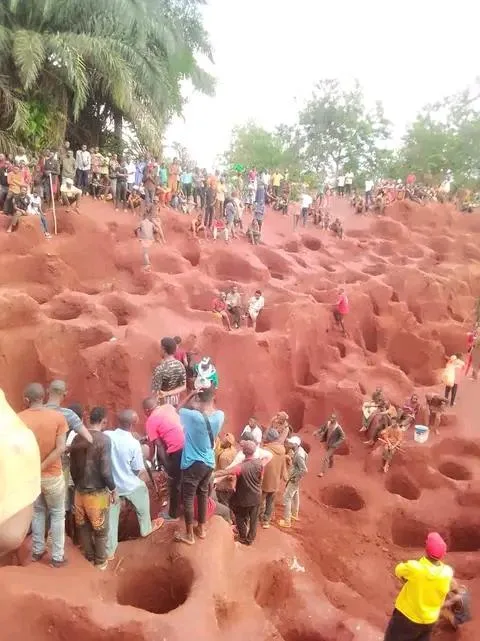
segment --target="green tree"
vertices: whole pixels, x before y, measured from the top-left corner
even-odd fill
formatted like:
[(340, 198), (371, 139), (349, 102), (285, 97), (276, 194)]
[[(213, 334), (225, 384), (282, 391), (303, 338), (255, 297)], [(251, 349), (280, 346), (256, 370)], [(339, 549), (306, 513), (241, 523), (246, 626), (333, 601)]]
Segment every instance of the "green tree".
[(231, 166), (238, 163), (248, 167), (255, 167), (259, 170), (266, 169), (272, 170), (277, 168), (293, 170), (298, 167), (298, 156), (293, 145), (293, 131), (285, 126), (281, 126), (274, 132), (268, 131), (252, 122), (246, 124), (233, 129), (230, 147), (226, 154), (226, 162)]
[(351, 89), (344, 89), (337, 79), (323, 79), (317, 86), (311, 98), (299, 116), (299, 133), (306, 165), (314, 171), (337, 174), (340, 170), (376, 174), (386, 155), (385, 144), (389, 137), (390, 124), (385, 117), (382, 105), (378, 102), (372, 110), (367, 110), (362, 89), (358, 83)]
[(73, 137), (89, 143), (98, 143), (101, 134), (113, 129), (120, 136), (123, 123), (128, 123), (142, 141), (159, 148), (164, 127), (171, 115), (182, 109), (181, 80), (189, 78), (196, 88), (208, 92), (213, 91), (213, 79), (199, 67), (195, 57), (197, 53), (210, 55), (208, 39), (202, 25), (199, 10), (202, 0), (86, 0), (80, 3), (75, 0), (3, 0), (0, 6), (0, 130), (6, 144), (27, 129), (31, 102), (41, 104), (44, 110), (58, 115), (54, 142), (58, 143), (64, 136), (67, 125)]
[(399, 151), (399, 159), (405, 174), (412, 170), (420, 180), (431, 183), (440, 183), (448, 170), (453, 172), (456, 184), (467, 186), (478, 185), (480, 177), (480, 80), (474, 86), (446, 98), (438, 103), (426, 106), (408, 129), (403, 141), (403, 145)]

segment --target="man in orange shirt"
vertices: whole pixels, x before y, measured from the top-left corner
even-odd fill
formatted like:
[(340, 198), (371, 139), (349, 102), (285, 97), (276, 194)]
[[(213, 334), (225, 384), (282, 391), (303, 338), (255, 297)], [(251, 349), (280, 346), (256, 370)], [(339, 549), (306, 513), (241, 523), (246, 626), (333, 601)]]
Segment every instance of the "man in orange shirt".
[(7, 175), (8, 191), (4, 206), (4, 213), (11, 216), (15, 211), (15, 198), (19, 196), (23, 186), (27, 186), (24, 183), (24, 177), (19, 165), (15, 165), (8, 171)]
[(65, 533), (65, 485), (61, 457), (65, 450), (67, 424), (63, 415), (55, 410), (46, 408), (43, 404), (45, 393), (43, 386), (38, 383), (32, 383), (24, 390), (24, 401), (27, 408), (18, 415), (25, 425), (34, 433), (40, 450), (41, 468), (41, 495), (35, 500), (32, 524), (32, 561), (39, 561), (46, 553), (45, 534), (47, 515), (50, 515), (50, 530), (52, 542), (52, 552), (51, 567), (60, 568), (65, 562), (64, 555)]
[(171, 194), (175, 193), (177, 191), (178, 187), (180, 168), (177, 158), (174, 158), (173, 162), (170, 164), (168, 174), (168, 188)]

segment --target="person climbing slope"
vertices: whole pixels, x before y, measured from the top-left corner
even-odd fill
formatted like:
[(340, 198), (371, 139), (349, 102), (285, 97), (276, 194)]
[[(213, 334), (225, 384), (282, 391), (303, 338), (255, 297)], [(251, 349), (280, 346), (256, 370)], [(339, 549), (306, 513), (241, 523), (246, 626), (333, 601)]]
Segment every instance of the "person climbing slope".
[(411, 560), (398, 564), (395, 569), (395, 576), (405, 582), (395, 602), (395, 607), (384, 637), (384, 641), (429, 641), (435, 624), (439, 618), (446, 597), (450, 590), (453, 577), (453, 569), (442, 562), (447, 552), (446, 543), (438, 533), (432, 532), (427, 537), (424, 556), (418, 560)]

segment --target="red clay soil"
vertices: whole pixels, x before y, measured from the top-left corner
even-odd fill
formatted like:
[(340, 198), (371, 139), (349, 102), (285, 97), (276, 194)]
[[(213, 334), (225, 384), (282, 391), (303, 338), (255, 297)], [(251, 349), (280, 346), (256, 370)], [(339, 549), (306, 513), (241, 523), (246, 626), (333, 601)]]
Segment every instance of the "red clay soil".
[[(137, 409), (148, 392), (152, 369), (160, 358), (159, 339), (179, 333), (188, 347), (214, 358), (220, 376), (219, 406), (227, 412), (226, 430), (237, 433), (253, 413), (265, 424), (279, 408), (288, 411), (294, 427), (311, 446), (310, 472), (303, 484), (301, 520), (290, 533), (260, 530), (255, 546), (246, 550), (233, 543), (227, 524), (213, 518), (207, 540), (188, 550), (175, 544), (167, 526), (147, 540), (121, 542), (116, 561), (106, 573), (96, 572), (70, 544), (68, 568), (55, 571), (42, 564), (1, 568), (0, 638), (27, 641), (130, 641), (244, 639), (299, 641), (380, 641), (399, 586), (392, 575), (395, 562), (419, 555), (428, 529), (438, 529), (448, 540), (457, 577), (471, 588), (475, 615), (480, 615), (480, 437), (477, 433), (477, 384), (461, 376), (457, 406), (443, 417), (441, 433), (420, 446), (410, 439), (386, 476), (381, 473), (378, 454), (368, 454), (358, 432), (362, 398), (380, 384), (396, 404), (413, 391), (439, 389), (439, 374), (447, 355), (464, 350), (476, 298), (480, 293), (480, 218), (460, 215), (446, 206), (393, 205), (385, 218), (374, 220), (354, 216), (342, 202), (334, 207), (344, 220), (347, 236), (341, 241), (312, 228), (293, 234), (291, 219), (268, 211), (265, 224), (265, 244), (255, 248), (243, 241), (209, 243), (188, 238), (188, 217), (165, 211), (161, 215), (169, 245), (152, 249), (153, 272), (143, 274), (141, 250), (133, 236), (134, 218), (127, 214), (117, 214), (105, 204), (85, 204), (82, 216), (58, 212), (59, 236), (45, 242), (34, 219), (21, 220), (20, 230), (10, 236), (0, 232), (0, 385), (15, 408), (20, 409), (22, 387), (32, 380), (68, 379), (71, 401), (107, 405), (111, 413), (131, 405)], [(259, 286), (265, 293), (266, 307), (259, 320), (256, 334), (246, 328), (227, 334), (209, 310), (215, 289), (236, 282), (248, 297)], [(335, 408), (349, 437), (343, 454), (323, 479), (317, 477), (322, 450), (310, 433)], [(352, 309), (347, 322), (348, 338), (344, 338), (331, 326), (331, 308), (338, 286), (345, 284)], [(463, 641), (477, 640), (475, 621), (454, 637)], [(435, 640), (453, 639), (451, 632), (437, 630)], [(294, 557), (306, 572), (289, 569)]]

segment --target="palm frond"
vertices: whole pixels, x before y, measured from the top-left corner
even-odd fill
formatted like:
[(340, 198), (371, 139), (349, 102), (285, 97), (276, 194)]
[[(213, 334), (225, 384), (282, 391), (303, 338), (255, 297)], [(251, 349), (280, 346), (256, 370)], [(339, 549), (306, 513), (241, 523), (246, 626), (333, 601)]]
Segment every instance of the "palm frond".
[(41, 34), (36, 32), (19, 29), (13, 33), (13, 59), (23, 86), (26, 90), (30, 89), (35, 83), (41, 68), (45, 60), (46, 53), (44, 45), (44, 41)]

